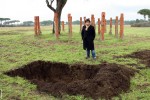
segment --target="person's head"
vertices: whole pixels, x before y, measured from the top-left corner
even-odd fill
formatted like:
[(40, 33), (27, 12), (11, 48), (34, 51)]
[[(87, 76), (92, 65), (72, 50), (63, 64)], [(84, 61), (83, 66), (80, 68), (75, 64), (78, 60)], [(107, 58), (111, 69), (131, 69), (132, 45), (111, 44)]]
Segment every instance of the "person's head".
[(86, 19), (85, 21), (85, 25), (88, 26), (90, 26), (90, 19)]

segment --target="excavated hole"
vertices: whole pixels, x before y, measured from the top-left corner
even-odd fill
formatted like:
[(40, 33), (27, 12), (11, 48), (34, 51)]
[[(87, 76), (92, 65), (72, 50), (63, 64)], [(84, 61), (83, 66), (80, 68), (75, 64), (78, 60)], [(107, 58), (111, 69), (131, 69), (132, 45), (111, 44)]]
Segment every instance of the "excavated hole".
[(62, 96), (66, 94), (73, 95), (83, 95), (86, 97), (90, 97), (94, 99), (102, 98), (109, 99), (110, 99), (115, 96), (118, 96), (120, 93), (129, 91), (130, 85), (130, 77), (134, 75), (135, 71), (124, 66), (115, 64), (104, 63), (97, 65), (78, 65), (80, 64), (75, 65), (71, 65), (63, 63), (56, 63), (41, 61), (37, 61), (30, 63), (21, 67), (21, 68), (9, 71), (10, 72), (5, 72), (6, 75), (14, 77), (19, 76), (29, 80), (32, 83), (37, 85), (37, 89), (40, 91), (49, 93), (54, 96), (57, 97), (61, 98)]

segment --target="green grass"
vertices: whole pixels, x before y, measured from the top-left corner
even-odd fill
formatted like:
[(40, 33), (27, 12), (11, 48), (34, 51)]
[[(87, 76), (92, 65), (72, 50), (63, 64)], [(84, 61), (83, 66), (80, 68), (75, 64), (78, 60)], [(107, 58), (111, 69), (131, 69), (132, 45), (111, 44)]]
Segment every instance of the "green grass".
[[(49, 94), (40, 93), (36, 90), (36, 86), (30, 83), (22, 78), (18, 77), (9, 77), (3, 74), (3, 72), (20, 67), (23, 65), (33, 61), (40, 60), (50, 61), (55, 62), (63, 62), (71, 64), (77, 63), (96, 64), (106, 61), (110, 63), (114, 63), (121, 64), (131, 67), (133, 67), (128, 64), (137, 64), (140, 66), (146, 67), (144, 65), (140, 64), (137, 59), (125, 58), (114, 58), (114, 56), (120, 56), (128, 54), (138, 50), (150, 49), (150, 28), (132, 28), (129, 26), (125, 26), (125, 35), (123, 40), (117, 39), (115, 38), (114, 33), (111, 35), (108, 34), (109, 28), (107, 28), (107, 33), (105, 33), (105, 41), (101, 42), (100, 37), (98, 34), (95, 41), (96, 53), (98, 58), (95, 62), (91, 59), (87, 60), (85, 58), (85, 52), (82, 48), (82, 42), (81, 37), (79, 31), (79, 26), (73, 26), (73, 36), (70, 40), (68, 37), (68, 31), (62, 32), (59, 40), (56, 40), (54, 35), (50, 32), (51, 27), (41, 27), (42, 35), (36, 38), (34, 35), (33, 27), (29, 27), (23, 28), (24, 27), (16, 28), (0, 28), (0, 66), (0, 87), (3, 91), (3, 100), (14, 100), (18, 99), (25, 100), (58, 100)], [(150, 84), (150, 69), (145, 69), (147, 70), (142, 70), (133, 77), (131, 81), (131, 90), (127, 93), (123, 93), (120, 95), (123, 100), (138, 100), (136, 99), (144, 100), (148, 100), (150, 96), (150, 85), (146, 86), (147, 87), (137, 88), (141, 85)], [(63, 100), (82, 100), (85, 98), (82, 96), (72, 96), (64, 95)], [(115, 96), (114, 100), (118, 100), (119, 98)]]

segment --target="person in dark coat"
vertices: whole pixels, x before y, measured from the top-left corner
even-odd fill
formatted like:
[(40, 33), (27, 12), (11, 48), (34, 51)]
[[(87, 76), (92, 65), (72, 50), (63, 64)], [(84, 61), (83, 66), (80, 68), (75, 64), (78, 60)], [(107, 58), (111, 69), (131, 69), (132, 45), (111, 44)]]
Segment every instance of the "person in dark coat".
[(86, 59), (90, 58), (90, 51), (91, 51), (93, 59), (96, 59), (95, 49), (94, 46), (95, 32), (95, 28), (91, 25), (90, 20), (91, 19), (86, 19), (85, 21), (85, 25), (83, 26), (81, 34), (83, 42), (83, 49), (86, 50), (87, 55), (86, 58)]

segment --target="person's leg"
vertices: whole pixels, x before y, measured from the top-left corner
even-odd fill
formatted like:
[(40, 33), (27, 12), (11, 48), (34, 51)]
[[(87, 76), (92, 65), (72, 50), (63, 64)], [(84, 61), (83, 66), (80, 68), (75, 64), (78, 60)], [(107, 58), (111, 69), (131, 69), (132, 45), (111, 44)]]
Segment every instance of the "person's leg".
[(91, 50), (92, 54), (92, 56), (95, 60), (96, 59), (96, 55), (95, 50)]
[(90, 58), (90, 50), (86, 50), (87, 57), (85, 58)]

